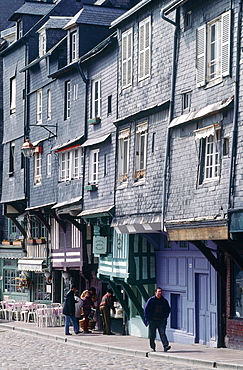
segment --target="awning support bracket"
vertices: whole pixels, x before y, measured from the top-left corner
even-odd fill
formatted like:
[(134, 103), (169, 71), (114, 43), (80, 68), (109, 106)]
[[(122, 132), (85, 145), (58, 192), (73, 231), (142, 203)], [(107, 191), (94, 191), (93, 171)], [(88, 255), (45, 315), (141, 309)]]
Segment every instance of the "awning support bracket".
[[(206, 258), (214, 268), (217, 272), (221, 278), (224, 283), (226, 282), (226, 277), (224, 265), (223, 267), (222, 264), (220, 264), (218, 260), (213, 254), (211, 250), (207, 248), (205, 244), (201, 241), (199, 240), (197, 241), (190, 241), (190, 243), (194, 244), (199, 250)], [(217, 252), (216, 250), (215, 252)]]
[(237, 242), (233, 242), (221, 240), (213, 240), (213, 242), (217, 245), (225, 252), (230, 256), (239, 267), (242, 271), (243, 269), (243, 260), (242, 256), (238, 253), (234, 247), (236, 243)]

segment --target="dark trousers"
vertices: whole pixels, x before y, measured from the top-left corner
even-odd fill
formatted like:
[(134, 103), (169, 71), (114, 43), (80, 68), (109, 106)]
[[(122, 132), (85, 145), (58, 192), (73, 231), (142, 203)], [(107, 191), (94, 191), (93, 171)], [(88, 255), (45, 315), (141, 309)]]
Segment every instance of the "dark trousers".
[(169, 344), (167, 337), (165, 333), (167, 321), (167, 319), (163, 319), (161, 320), (151, 320), (150, 324), (149, 325), (149, 331), (150, 347), (153, 349), (155, 349), (155, 345), (156, 331), (158, 329), (160, 337), (164, 347), (168, 346)]
[(100, 306), (100, 311), (102, 315), (103, 333), (106, 334), (110, 334), (111, 332), (110, 312), (110, 308), (107, 306)]

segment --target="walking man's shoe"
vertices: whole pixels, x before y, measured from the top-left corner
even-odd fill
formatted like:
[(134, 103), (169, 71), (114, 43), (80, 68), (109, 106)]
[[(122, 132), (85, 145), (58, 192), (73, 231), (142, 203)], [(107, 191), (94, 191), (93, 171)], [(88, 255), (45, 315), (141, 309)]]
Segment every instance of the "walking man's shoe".
[(169, 346), (165, 346), (164, 348), (164, 352), (166, 352), (171, 349), (171, 346), (167, 345)]
[(65, 333), (65, 335), (73, 335), (70, 333)]

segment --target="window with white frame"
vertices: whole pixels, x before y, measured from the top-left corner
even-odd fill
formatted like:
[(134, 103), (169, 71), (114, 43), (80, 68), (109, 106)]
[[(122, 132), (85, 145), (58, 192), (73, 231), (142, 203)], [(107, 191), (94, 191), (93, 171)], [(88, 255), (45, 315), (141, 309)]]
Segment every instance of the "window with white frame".
[(128, 129), (120, 130), (118, 138), (119, 145), (118, 152), (118, 175), (119, 179), (118, 180), (119, 184), (122, 184), (128, 180), (129, 159), (129, 153), (130, 133), (130, 128), (126, 128)]
[(47, 120), (50, 120), (51, 118), (51, 91), (49, 88), (47, 91)]
[(20, 39), (23, 35), (23, 24), (21, 19), (18, 20), (16, 26), (17, 24), (17, 39)]
[(95, 150), (90, 150), (90, 158), (89, 175), (89, 183), (94, 185), (98, 184), (98, 180), (99, 162), (99, 149), (93, 149)]
[(187, 91), (189, 92), (184, 92), (182, 95), (182, 113), (186, 113), (190, 111), (191, 99), (191, 91)]
[(83, 173), (83, 149), (81, 148), (75, 148), (77, 149), (67, 150), (63, 151), (59, 153), (59, 169), (60, 167), (59, 176), (59, 181), (69, 181), (73, 179), (78, 179), (82, 177)]
[(137, 125), (136, 128), (135, 158), (135, 181), (137, 181), (144, 178), (145, 177), (146, 169), (146, 161), (147, 141), (148, 122), (144, 122)]
[(138, 69), (139, 80), (146, 78), (150, 75), (151, 53), (151, 17), (146, 18), (146, 19), (139, 23), (139, 52)]
[(9, 155), (9, 177), (12, 177), (14, 175), (15, 167), (15, 141), (11, 141), (9, 145), (10, 145), (9, 150), (10, 148)]
[(229, 75), (230, 71), (230, 41), (231, 19), (231, 12), (227, 11), (220, 16), (197, 29), (197, 86), (199, 87), (205, 85), (206, 83), (223, 77)]
[(92, 81), (92, 118), (101, 117), (101, 80), (99, 79)]
[[(59, 249), (59, 225), (57, 221), (55, 219), (51, 218), (51, 248), (54, 249)], [(54, 255), (53, 257), (55, 257)]]
[(37, 123), (41, 123), (42, 121), (42, 89), (38, 89), (40, 90), (37, 90)]
[[(72, 248), (80, 248), (81, 239), (81, 235), (80, 231), (76, 226), (72, 225), (72, 232), (71, 230), (72, 238)], [(80, 220), (75, 220), (79, 223), (80, 223)]]
[(45, 30), (42, 30), (39, 35), (39, 55), (41, 58), (44, 54), (45, 56), (46, 50), (46, 34)]
[(70, 45), (71, 49), (70, 50), (71, 58), (71, 62), (77, 60), (78, 56), (78, 35), (77, 31), (75, 31), (70, 33)]
[(46, 157), (46, 173), (47, 177), (51, 177), (51, 153), (48, 153)]
[(78, 84), (77, 83), (73, 85), (73, 99), (74, 101), (78, 100)]
[(130, 29), (125, 32), (122, 33), (122, 87), (125, 88), (131, 85), (132, 83), (132, 60), (133, 40), (133, 31), (131, 27)]
[(70, 81), (66, 81), (65, 84), (65, 97), (64, 114), (64, 118), (65, 120), (70, 118), (71, 108), (71, 83)]
[(35, 185), (39, 185), (41, 184), (42, 170), (42, 162), (41, 153), (37, 152), (35, 153), (34, 154), (34, 183)]
[(219, 178), (220, 174), (220, 151), (221, 139), (220, 134), (221, 136), (220, 126), (216, 125), (212, 125), (205, 128), (199, 129), (195, 131), (195, 139), (199, 141), (200, 145), (199, 147), (200, 151), (200, 163), (199, 180), (199, 184), (202, 184), (204, 182), (214, 180)]
[(15, 76), (10, 79), (10, 114), (12, 114), (16, 113), (16, 76)]

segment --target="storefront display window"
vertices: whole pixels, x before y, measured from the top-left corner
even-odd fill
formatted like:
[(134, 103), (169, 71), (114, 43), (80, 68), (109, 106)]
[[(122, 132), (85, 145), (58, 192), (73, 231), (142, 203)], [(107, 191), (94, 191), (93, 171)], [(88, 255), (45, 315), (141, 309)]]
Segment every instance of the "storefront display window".
[[(21, 272), (15, 269), (7, 268), (9, 269), (4, 269), (4, 292), (21, 292), (21, 287), (20, 289), (18, 279), (19, 277)], [(6, 264), (5, 265), (6, 267)]]
[(236, 264), (235, 267), (235, 271), (234, 290), (234, 316), (237, 317), (243, 318), (243, 301), (242, 297), (243, 293), (243, 272)]
[(43, 274), (36, 274), (35, 279), (34, 296), (34, 300), (37, 301), (47, 301), (51, 300), (51, 293), (48, 293), (46, 289), (46, 283), (45, 278)]

